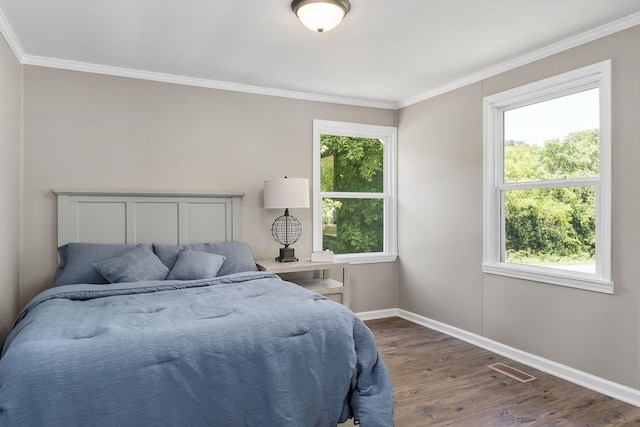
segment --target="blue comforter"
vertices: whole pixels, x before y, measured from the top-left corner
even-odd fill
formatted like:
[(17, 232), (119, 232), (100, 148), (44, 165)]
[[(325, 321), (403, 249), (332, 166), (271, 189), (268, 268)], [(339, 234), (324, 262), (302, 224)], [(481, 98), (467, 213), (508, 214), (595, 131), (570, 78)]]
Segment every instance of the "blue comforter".
[(102, 286), (92, 285), (68, 285), (50, 289), (36, 296), (24, 310), (5, 341), (0, 360), (0, 426), (72, 425), (121, 426), (170, 425), (185, 426), (332, 426), (353, 416), (365, 426), (392, 426), (393, 396), (389, 375), (377, 352), (371, 331), (345, 307), (270, 274), (253, 272), (187, 282), (161, 281)]

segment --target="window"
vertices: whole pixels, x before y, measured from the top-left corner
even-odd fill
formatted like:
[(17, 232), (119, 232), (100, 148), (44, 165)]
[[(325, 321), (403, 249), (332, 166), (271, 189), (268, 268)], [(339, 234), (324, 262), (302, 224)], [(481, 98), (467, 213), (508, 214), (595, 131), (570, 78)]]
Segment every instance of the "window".
[(610, 123), (611, 119), (610, 60), (484, 98), (484, 272), (609, 293), (614, 293), (610, 272), (611, 256), (611, 196)]
[(397, 128), (389, 127), (319, 120), (313, 120), (313, 197), (314, 203), (313, 226), (313, 251), (332, 250), (338, 258), (346, 258), (353, 262), (375, 262), (396, 260), (396, 218), (397, 214), (396, 195), (396, 150)]

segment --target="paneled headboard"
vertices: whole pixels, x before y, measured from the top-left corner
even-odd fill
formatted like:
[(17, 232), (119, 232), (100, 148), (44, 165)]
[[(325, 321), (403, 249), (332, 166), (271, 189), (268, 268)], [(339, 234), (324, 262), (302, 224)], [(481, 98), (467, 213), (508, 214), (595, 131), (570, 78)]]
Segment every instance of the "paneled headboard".
[(145, 243), (178, 244), (217, 242), (240, 240), (241, 201), (244, 193), (168, 192), (85, 190), (54, 189), (58, 202), (58, 246), (71, 242), (106, 243), (123, 243), (130, 244)]

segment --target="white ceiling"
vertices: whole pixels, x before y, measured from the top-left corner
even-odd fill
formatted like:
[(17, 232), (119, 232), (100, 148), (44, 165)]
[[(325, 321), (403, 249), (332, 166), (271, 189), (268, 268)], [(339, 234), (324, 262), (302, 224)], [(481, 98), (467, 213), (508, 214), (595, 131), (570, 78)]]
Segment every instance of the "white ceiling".
[(325, 33), (314, 33), (304, 27), (291, 11), (289, 0), (0, 0), (0, 28), (22, 63), (82, 70), (293, 97), (311, 97), (355, 104), (391, 107), (406, 105), (450, 85), (537, 56), (550, 53), (569, 45), (559, 43), (568, 39), (575, 45), (588, 38), (640, 23), (640, 0), (351, 0), (352, 10), (336, 29)]

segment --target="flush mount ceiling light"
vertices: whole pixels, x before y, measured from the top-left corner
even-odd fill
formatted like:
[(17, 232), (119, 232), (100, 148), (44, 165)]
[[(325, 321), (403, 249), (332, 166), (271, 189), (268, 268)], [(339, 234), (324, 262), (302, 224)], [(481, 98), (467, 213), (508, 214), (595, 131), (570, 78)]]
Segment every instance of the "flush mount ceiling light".
[(304, 25), (313, 31), (322, 32), (328, 31), (336, 27), (347, 14), (350, 10), (351, 6), (349, 0), (292, 0), (291, 7), (293, 11)]

